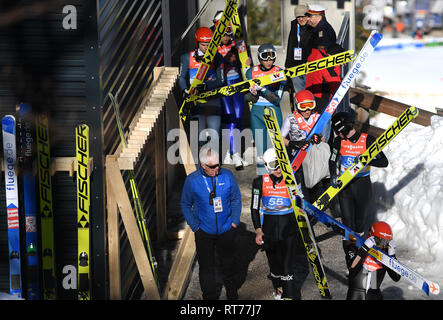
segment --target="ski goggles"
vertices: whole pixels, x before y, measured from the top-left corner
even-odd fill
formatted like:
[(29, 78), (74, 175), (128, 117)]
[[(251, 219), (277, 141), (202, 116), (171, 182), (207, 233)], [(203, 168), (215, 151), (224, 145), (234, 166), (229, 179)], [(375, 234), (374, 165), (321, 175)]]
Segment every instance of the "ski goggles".
[(374, 237), (376, 244), (377, 247), (382, 247), (386, 248), (389, 244), (390, 240), (388, 239), (381, 238), (377, 237)]
[(276, 53), (272, 51), (264, 51), (266, 52), (262, 52), (258, 53), (259, 58), (264, 61), (269, 60), (275, 60), (276, 58)]
[(267, 163), (266, 164), (267, 168), (272, 171), (273, 171), (277, 170), (280, 166), (278, 160), (274, 160), (276, 161), (271, 161)]
[(230, 36), (234, 35), (233, 34), (233, 31), (231, 27), (227, 27), (226, 32), (225, 30), (225, 35)]
[(314, 110), (316, 105), (315, 102), (316, 101), (306, 101), (298, 103), (297, 104), (297, 109), (301, 111)]

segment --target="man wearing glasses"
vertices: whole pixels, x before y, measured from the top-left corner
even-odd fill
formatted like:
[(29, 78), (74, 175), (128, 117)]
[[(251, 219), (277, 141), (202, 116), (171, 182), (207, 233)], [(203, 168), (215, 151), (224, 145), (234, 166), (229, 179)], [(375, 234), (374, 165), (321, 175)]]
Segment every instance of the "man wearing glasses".
[(182, 193), (181, 202), (182, 212), (188, 225), (195, 234), (196, 252), (199, 265), (199, 280), (204, 300), (216, 300), (219, 296), (216, 280), (216, 253), (220, 259), (223, 281), (226, 291), (227, 300), (238, 300), (235, 264), (236, 234), (236, 229), (239, 224), (242, 206), (241, 201), (241, 193), (235, 178), (231, 171), (220, 167), (218, 152), (212, 149), (201, 150), (200, 157), (200, 168), (186, 177)]

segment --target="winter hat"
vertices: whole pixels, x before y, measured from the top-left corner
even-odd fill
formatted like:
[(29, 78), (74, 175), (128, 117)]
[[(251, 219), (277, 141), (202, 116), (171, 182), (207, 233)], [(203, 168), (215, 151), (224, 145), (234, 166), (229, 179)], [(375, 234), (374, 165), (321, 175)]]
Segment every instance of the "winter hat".
[(296, 6), (294, 12), (295, 18), (302, 16), (305, 16), (305, 14), (308, 10), (308, 6), (304, 4), (301, 4)]

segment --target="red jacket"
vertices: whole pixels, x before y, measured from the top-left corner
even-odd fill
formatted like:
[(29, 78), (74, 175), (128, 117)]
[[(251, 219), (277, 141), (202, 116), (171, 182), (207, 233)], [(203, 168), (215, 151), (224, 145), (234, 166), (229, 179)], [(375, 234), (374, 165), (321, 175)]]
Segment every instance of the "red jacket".
[[(305, 89), (311, 91), (315, 97), (321, 100), (323, 105), (322, 108), (324, 108), (340, 85), (341, 81), (341, 71), (340, 66), (332, 67), (307, 74), (306, 77)], [(323, 58), (329, 56), (324, 49), (317, 49), (313, 48), (311, 53), (308, 58), (308, 62), (315, 61)], [(321, 112), (322, 110), (318, 111)]]

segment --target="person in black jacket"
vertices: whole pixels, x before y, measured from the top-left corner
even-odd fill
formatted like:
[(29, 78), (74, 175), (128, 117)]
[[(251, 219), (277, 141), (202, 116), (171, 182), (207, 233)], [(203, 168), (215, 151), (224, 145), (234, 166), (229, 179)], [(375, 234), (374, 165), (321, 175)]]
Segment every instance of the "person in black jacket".
[[(331, 156), (329, 162), (329, 167), (331, 179), (331, 185), (338, 188), (339, 184), (338, 176), (342, 174), (358, 160), (360, 155), (375, 141), (375, 138), (354, 128), (354, 115), (347, 112), (340, 112), (333, 115), (332, 120), (332, 128), (337, 135), (332, 142)], [(389, 162), (383, 152), (380, 152), (364, 169), (359, 172), (345, 188), (338, 195), (342, 220), (343, 224), (355, 231), (359, 233), (363, 233), (365, 229), (365, 225), (367, 221), (367, 210), (372, 197), (372, 183), (370, 179), (370, 170), (371, 166), (378, 167), (387, 167)], [(343, 246), (347, 246), (347, 240), (344, 240)]]
[[(307, 59), (311, 52), (312, 44), (312, 38), (311, 27), (307, 24), (308, 18), (305, 14), (308, 10), (308, 5), (301, 4), (295, 7), (295, 19), (291, 21), (291, 27), (288, 39), (285, 64), (285, 68), (290, 68), (307, 62)], [(295, 93), (305, 88), (305, 75), (292, 78), (292, 82)]]
[(312, 48), (322, 49), (327, 48), (335, 44), (337, 40), (336, 32), (326, 19), (325, 12), (326, 8), (320, 5), (312, 4), (314, 5), (309, 5), (309, 9), (306, 14), (308, 18), (307, 24), (312, 27), (313, 39)]
[(349, 271), (348, 280), (349, 285), (346, 300), (383, 300), (383, 296), (380, 287), (383, 280), (387, 272), (393, 281), (398, 282), (401, 276), (391, 269), (387, 268), (377, 260), (367, 253), (374, 245), (387, 252), (389, 256), (395, 257), (396, 246), (394, 241), (391, 227), (385, 222), (380, 221), (374, 223), (371, 227), (369, 236), (364, 243), (361, 248), (357, 248), (354, 244), (350, 243), (345, 247), (346, 257), (346, 263)]

